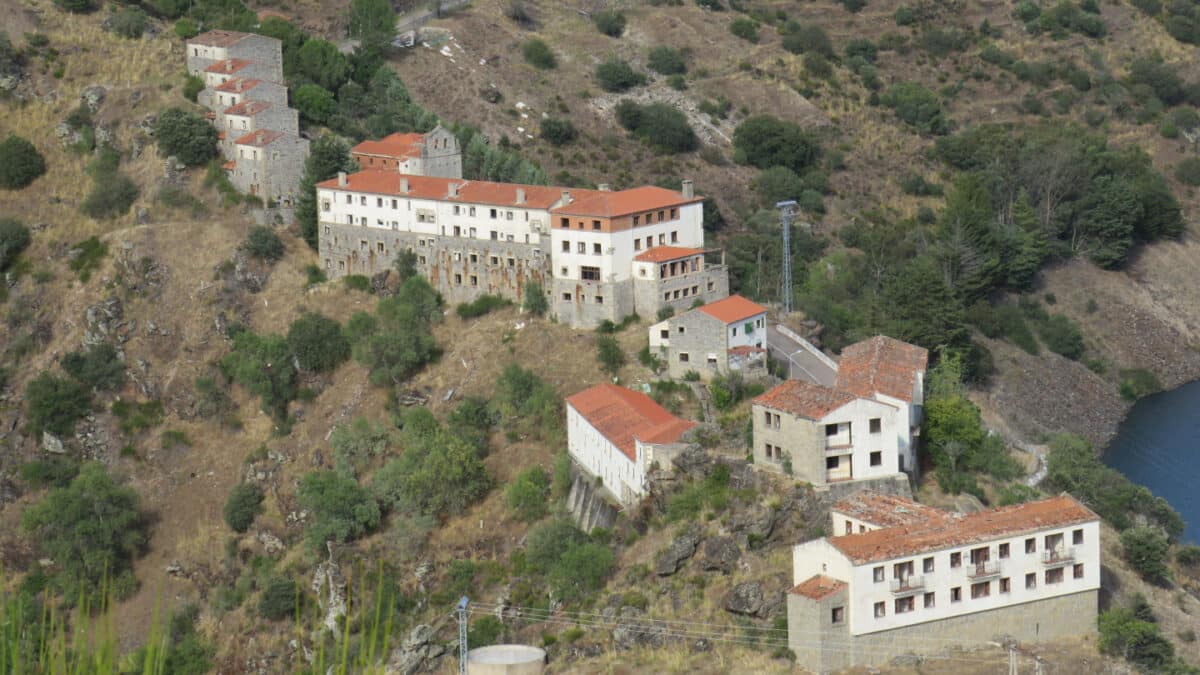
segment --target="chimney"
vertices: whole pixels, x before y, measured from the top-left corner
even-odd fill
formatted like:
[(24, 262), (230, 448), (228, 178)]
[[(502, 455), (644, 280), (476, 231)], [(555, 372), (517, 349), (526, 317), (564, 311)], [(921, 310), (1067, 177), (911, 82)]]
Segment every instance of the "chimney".
[(346, 172), (340, 171), (338, 174), (338, 187), (346, 187), (348, 183), (347, 176)]
[(565, 189), (561, 191), (561, 195), (560, 206), (565, 206), (569, 204), (571, 200), (569, 191)]
[(516, 188), (516, 205), (522, 205), (526, 203), (526, 192), (524, 188)]
[(400, 180), (400, 194), (409, 194), (409, 179), (406, 177), (402, 177)]
[(691, 199), (695, 197), (694, 188), (694, 182), (690, 179), (686, 179), (682, 181), (682, 196), (686, 199)]
[(598, 186), (598, 190), (606, 192), (611, 191), (611, 187), (609, 183), (600, 183)]
[(459, 196), (459, 185), (451, 181), (448, 185), (448, 197), (455, 198)]

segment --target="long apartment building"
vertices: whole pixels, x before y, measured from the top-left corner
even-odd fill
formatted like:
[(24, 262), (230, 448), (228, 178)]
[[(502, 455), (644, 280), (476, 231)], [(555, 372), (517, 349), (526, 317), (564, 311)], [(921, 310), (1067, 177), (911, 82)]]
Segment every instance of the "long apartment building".
[(416, 254), (418, 268), (451, 303), (466, 302), (487, 293), (522, 301), (529, 282), (541, 283), (557, 320), (578, 327), (592, 327), (607, 319), (616, 322), (633, 313), (651, 317), (666, 306), (680, 312), (699, 300), (712, 301), (728, 295), (726, 266), (707, 262), (704, 244), (702, 200), (687, 180), (678, 191), (648, 186), (619, 191), (521, 185), (368, 169), (318, 184), (320, 258), (330, 278), (351, 274), (373, 275), (390, 268), (399, 253), (408, 249)]
[(240, 190), (268, 201), (291, 204), (297, 195), (309, 146), (308, 140), (300, 136), (298, 112), (288, 106), (288, 92), (283, 82), (281, 42), (276, 39), (249, 33), (214, 30), (195, 37), (187, 42), (187, 68), (189, 73), (204, 80), (205, 87), (197, 97), (199, 103), (209, 109), (208, 116), (218, 131), (219, 147), (226, 160), (224, 167), (232, 183)]
[(1035, 642), (1089, 634), (1095, 630), (1101, 563), (1099, 517), (1069, 495), (969, 514), (950, 513), (897, 497), (863, 491), (835, 504), (831, 510), (833, 536), (796, 545), (793, 551), (794, 586), (787, 595), (789, 645), (801, 666), (820, 673), (885, 663), (902, 654), (936, 653), (955, 646), (969, 647), (1006, 638)]

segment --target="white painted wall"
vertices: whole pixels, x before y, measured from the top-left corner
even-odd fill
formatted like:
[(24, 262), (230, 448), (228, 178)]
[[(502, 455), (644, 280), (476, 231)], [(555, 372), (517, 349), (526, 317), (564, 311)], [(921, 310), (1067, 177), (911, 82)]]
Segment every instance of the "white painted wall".
[[(727, 325), (727, 343), (729, 349), (740, 346), (760, 347), (765, 349), (766, 343), (766, 312), (735, 323)], [(753, 328), (753, 332), (747, 332), (746, 327), (749, 323)]]
[[(623, 281), (634, 277), (634, 257), (646, 251), (645, 238), (650, 237), (655, 248), (661, 245), (691, 248), (703, 248), (704, 242), (702, 206), (698, 203), (679, 207), (678, 219), (652, 223), (614, 232), (605, 232), (586, 229), (580, 230), (573, 227), (581, 217), (571, 216), (572, 229), (558, 227), (560, 216), (555, 216), (551, 230), (553, 271), (556, 278), (580, 279), (579, 266), (600, 267), (601, 281)], [(641, 250), (634, 250), (634, 237), (642, 241)], [(593, 254), (595, 244), (600, 244), (601, 255)], [(562, 251), (564, 241), (569, 242), (569, 251)], [(584, 253), (579, 253), (579, 243), (584, 243)], [(656, 268), (657, 264), (636, 263)], [(589, 228), (591, 219), (582, 218)], [(561, 273), (564, 266), (568, 269), (566, 274)], [(677, 240), (672, 244), (673, 231)]]
[(833, 536), (843, 536), (849, 534), (854, 534), (873, 531), (881, 528), (863, 519), (834, 510), (830, 511)]
[(797, 585), (815, 575), (819, 574), (850, 583), (853, 570), (852, 562), (833, 546), (829, 542), (827, 538), (821, 538), (796, 545), (793, 549), (793, 585)]
[[(649, 329), (649, 344), (652, 354), (656, 354), (658, 349), (669, 347), (671, 322), (670, 319), (668, 319), (652, 325)], [(667, 337), (663, 336), (665, 330)]]
[[(621, 500), (627, 492), (639, 498), (646, 494), (645, 474), (640, 462), (631, 461), (623, 452), (600, 433), (573, 406), (567, 404), (567, 415), (568, 451), (572, 458), (591, 475), (600, 477), (608, 491)], [(623, 503), (625, 507), (632, 503)]]
[[(901, 437), (908, 435), (905, 419), (895, 407), (870, 399), (858, 398), (828, 414), (819, 421), (818, 438), (825, 439), (825, 426), (830, 424), (849, 425), (849, 433), (842, 431), (831, 440), (840, 444), (849, 439), (849, 448), (826, 452), (824, 447), (819, 448), (826, 456), (835, 455), (852, 457), (853, 479), (862, 479), (889, 476), (899, 472), (899, 452)], [(870, 433), (870, 419), (880, 418), (881, 432)], [(881, 453), (879, 466), (870, 466), (870, 454), (877, 451)]]

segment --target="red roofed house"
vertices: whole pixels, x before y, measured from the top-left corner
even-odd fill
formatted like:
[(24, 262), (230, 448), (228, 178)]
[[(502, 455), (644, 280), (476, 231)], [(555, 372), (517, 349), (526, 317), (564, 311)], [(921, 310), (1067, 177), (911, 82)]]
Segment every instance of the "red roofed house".
[[(655, 324), (649, 328), (650, 349), (666, 361), (669, 375), (674, 378), (682, 378), (690, 371), (696, 371), (705, 381), (718, 374), (739, 371), (747, 375), (765, 374), (767, 309), (739, 295), (733, 295), (706, 304)], [(646, 253), (651, 254), (669, 247), (659, 247)]]
[(645, 394), (611, 384), (600, 384), (567, 398), (567, 425), (569, 454), (586, 473), (599, 479), (603, 486), (624, 507), (632, 506), (648, 493), (647, 476), (654, 465), (669, 470), (673, 456), (686, 447), (683, 436), (695, 423), (675, 417)]
[(928, 351), (924, 348), (881, 335), (848, 346), (842, 350), (839, 360), (835, 387), (862, 397), (871, 398), (897, 407), (907, 421), (908, 433), (902, 436), (900, 446), (902, 451), (911, 453), (913, 440), (918, 434), (923, 411), (924, 377), (928, 363)]
[(230, 156), (233, 152), (235, 140), (251, 132), (262, 130), (277, 131), (299, 136), (298, 113), (295, 109), (265, 101), (248, 100), (233, 106), (228, 107), (217, 113), (215, 122), (219, 131), (225, 134), (222, 144), (223, 153)]
[(392, 171), (405, 174), (457, 178), (462, 178), (462, 156), (457, 136), (440, 126), (424, 134), (414, 133), (395, 133), (378, 140), (364, 141), (353, 147), (350, 154), (363, 170)]
[(900, 655), (942, 652), (953, 647), (971, 648), (1009, 637), (1027, 643), (1088, 635), (1095, 632), (1101, 564), (1099, 517), (1069, 495), (968, 514), (944, 512), (903, 499), (876, 495), (855, 496), (834, 505), (835, 519), (850, 512), (868, 528), (866, 532), (823, 538), (796, 545), (793, 551), (793, 588), (787, 595), (789, 644), (800, 666), (818, 673), (883, 664)]
[(308, 153), (309, 141), (294, 134), (268, 130), (258, 130), (239, 136), (234, 142), (234, 155), (235, 169), (228, 172), (231, 182), (242, 192), (260, 197), (264, 202), (273, 201), (288, 204), (294, 203)]

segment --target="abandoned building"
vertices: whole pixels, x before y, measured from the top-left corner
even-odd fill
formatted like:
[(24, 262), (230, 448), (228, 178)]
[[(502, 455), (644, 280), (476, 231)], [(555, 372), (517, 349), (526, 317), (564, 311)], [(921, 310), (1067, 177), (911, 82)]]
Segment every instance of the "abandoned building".
[(457, 137), (453, 133), (440, 126), (424, 134), (412, 133), (395, 133), (378, 140), (363, 141), (352, 148), (351, 155), (362, 170), (376, 170), (391, 171), (404, 174), (456, 178), (462, 178), (462, 155)]
[(863, 491), (834, 504), (831, 510), (831, 531), (843, 533), (796, 545), (793, 550), (793, 587), (787, 594), (788, 640), (800, 666), (819, 673), (883, 664), (900, 655), (939, 652), (952, 647), (971, 647), (1007, 639), (1036, 642), (1090, 634), (1095, 632), (1101, 563), (1099, 517), (1069, 495), (969, 514), (949, 513), (897, 497)]
[(652, 325), (649, 330), (649, 341), (651, 352), (660, 356), (667, 365), (667, 372), (673, 378), (683, 378), (689, 372), (696, 372), (705, 381), (716, 375), (737, 372), (747, 376), (766, 374), (766, 348), (767, 308), (736, 294), (701, 306)]
[(664, 306), (680, 312), (697, 300), (714, 301), (729, 294), (726, 266), (707, 262), (702, 223), (702, 198), (695, 195), (690, 180), (678, 191), (648, 186), (618, 191), (498, 183), (372, 170), (341, 176), (318, 184), (320, 258), (330, 279), (350, 274), (373, 275), (389, 269), (400, 252), (408, 250), (416, 255), (418, 269), (450, 303), (467, 302), (488, 293), (521, 302), (528, 283), (537, 282), (547, 294), (552, 314), (561, 322), (577, 327), (594, 327), (604, 320), (618, 321), (632, 313), (654, 317)]

